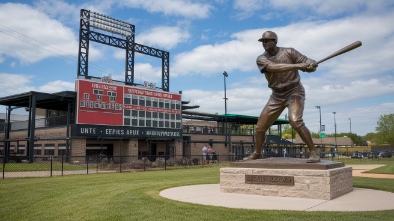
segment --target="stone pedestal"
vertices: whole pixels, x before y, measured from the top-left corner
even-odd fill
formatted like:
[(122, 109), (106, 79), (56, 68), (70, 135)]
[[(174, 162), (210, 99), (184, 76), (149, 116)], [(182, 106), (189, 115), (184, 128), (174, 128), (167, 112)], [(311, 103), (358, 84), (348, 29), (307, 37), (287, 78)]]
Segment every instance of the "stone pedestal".
[(222, 168), (220, 171), (220, 192), (272, 196), (306, 198), (330, 200), (345, 194), (353, 190), (352, 177), (352, 167), (345, 167), (343, 163), (322, 160), (320, 163), (306, 163), (306, 159), (290, 158), (269, 158), (238, 162), (231, 163), (229, 168)]

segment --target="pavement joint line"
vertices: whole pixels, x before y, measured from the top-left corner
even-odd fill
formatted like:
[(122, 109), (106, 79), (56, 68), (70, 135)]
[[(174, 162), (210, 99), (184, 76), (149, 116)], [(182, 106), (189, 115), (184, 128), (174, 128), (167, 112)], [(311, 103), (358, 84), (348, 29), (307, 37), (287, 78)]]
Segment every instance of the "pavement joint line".
[(310, 207), (304, 210), (304, 211), (308, 211), (314, 208), (324, 204), (328, 202), (330, 200), (326, 200), (326, 201), (320, 203)]

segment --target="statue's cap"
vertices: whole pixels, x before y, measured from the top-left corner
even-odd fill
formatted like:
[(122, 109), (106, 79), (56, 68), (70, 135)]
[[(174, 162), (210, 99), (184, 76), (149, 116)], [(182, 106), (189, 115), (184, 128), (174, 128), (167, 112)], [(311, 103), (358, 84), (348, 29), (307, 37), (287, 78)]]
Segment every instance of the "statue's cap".
[(268, 31), (264, 32), (261, 38), (257, 40), (261, 42), (265, 39), (273, 39), (278, 40), (278, 38), (276, 34), (277, 33), (275, 33), (271, 31)]

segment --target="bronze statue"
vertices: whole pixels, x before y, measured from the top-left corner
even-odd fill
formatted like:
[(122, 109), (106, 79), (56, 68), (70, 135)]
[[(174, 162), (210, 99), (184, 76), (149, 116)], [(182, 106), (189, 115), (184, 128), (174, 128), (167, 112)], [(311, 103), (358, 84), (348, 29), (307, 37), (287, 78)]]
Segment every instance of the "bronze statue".
[(317, 154), (309, 129), (305, 125), (302, 118), (304, 109), (305, 91), (300, 81), (300, 77), (298, 70), (306, 72), (314, 72), (318, 66), (315, 61), (303, 55), (296, 50), (292, 48), (277, 47), (278, 38), (275, 32), (270, 31), (266, 31), (258, 41), (262, 42), (265, 51), (262, 55), (258, 56), (256, 62), (260, 72), (264, 74), (268, 82), (268, 87), (272, 88), (272, 93), (266, 105), (260, 115), (256, 127), (256, 149), (254, 153), (246, 159), (257, 159), (262, 158), (262, 149), (266, 136), (266, 132), (287, 106), (290, 124), (297, 132), (308, 147), (310, 152), (310, 156), (307, 162), (310, 163), (320, 162), (320, 158)]

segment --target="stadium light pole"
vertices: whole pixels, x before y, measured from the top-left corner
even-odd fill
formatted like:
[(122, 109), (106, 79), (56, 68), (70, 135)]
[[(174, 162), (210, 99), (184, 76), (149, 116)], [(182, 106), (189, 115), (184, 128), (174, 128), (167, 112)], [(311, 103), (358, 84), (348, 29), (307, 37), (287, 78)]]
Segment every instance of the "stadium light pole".
[(319, 118), (320, 116), (319, 125), (320, 125), (319, 130), (319, 134), (321, 146), (320, 147), (320, 151), (321, 153), (322, 143), (322, 138), (321, 134), (322, 130), (321, 119), (321, 106), (315, 106), (318, 110), (319, 108)]
[(335, 118), (336, 112), (333, 112), (334, 116), (334, 124), (335, 132), (334, 130), (335, 142), (335, 149), (337, 149), (337, 141), (336, 136), (337, 130), (336, 119)]
[[(350, 134), (351, 144), (351, 148), (353, 145), (352, 136), (351, 123), (351, 118), (348, 118), (350, 123)], [(347, 147), (346, 155), (348, 156), (348, 149)]]
[(226, 79), (228, 76), (227, 72), (225, 71), (223, 72), (224, 80), (224, 92), (225, 108), (225, 146), (227, 146), (228, 140), (228, 135), (227, 118), (227, 103), (226, 86)]

